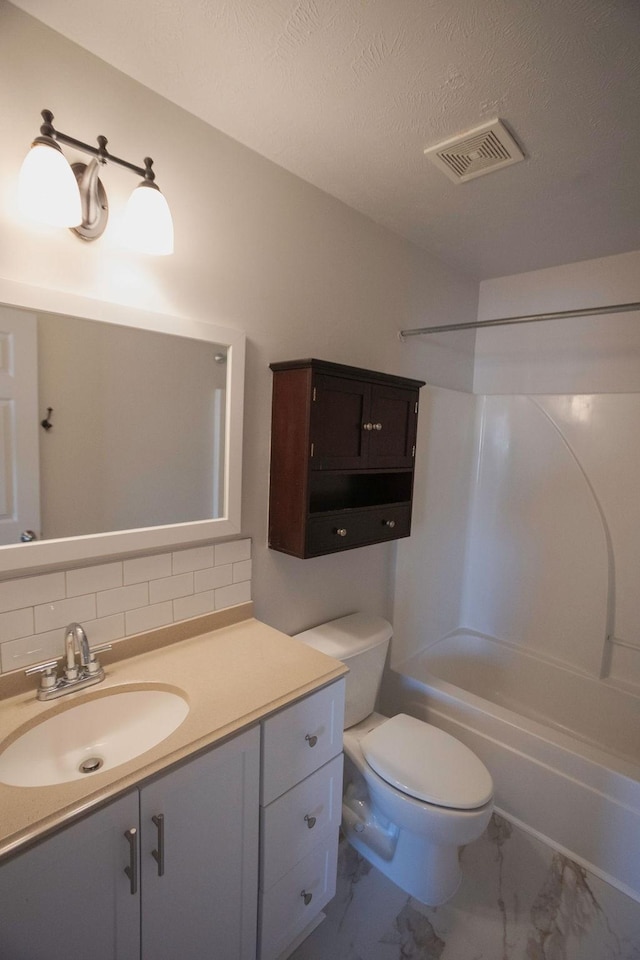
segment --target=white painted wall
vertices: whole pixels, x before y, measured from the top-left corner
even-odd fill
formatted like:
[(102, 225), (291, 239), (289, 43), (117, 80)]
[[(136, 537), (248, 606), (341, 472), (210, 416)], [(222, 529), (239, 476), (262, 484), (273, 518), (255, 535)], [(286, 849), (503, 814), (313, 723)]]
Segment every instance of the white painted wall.
[[(243, 535), (253, 538), (254, 594), (258, 616), (289, 632), (359, 608), (390, 615), (395, 546), (383, 545), (303, 562), (266, 550), (271, 377), (268, 365), (270, 361), (311, 356), (407, 375), (459, 390), (471, 390), (474, 334), (452, 334), (448, 338), (401, 345), (396, 336), (398, 329), (424, 325), (431, 318), (465, 321), (476, 316), (477, 284), (181, 110), (0, 0), (0, 277), (73, 293), (244, 329), (248, 335), (244, 458)], [(132, 175), (112, 165), (105, 173), (112, 219), (108, 232), (96, 244), (83, 244), (71, 235), (22, 222), (15, 205), (16, 177), (25, 152), (38, 131), (40, 109), (51, 108), (58, 128), (88, 142), (104, 133), (114, 154), (130, 159), (154, 156), (159, 184), (171, 204), (176, 232), (176, 255), (156, 260), (128, 253), (117, 245), (117, 217), (133, 184)]]
[[(559, 320), (477, 331), (474, 383), (474, 393), (626, 393), (640, 390), (640, 311), (631, 313)], [(640, 255), (639, 251), (483, 281), (480, 285), (478, 320), (640, 301)]]

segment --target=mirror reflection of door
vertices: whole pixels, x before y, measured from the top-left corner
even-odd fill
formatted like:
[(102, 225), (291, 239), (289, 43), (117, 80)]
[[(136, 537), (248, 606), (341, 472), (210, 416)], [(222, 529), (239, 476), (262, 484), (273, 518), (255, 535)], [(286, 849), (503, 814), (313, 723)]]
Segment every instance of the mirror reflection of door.
[(40, 526), (39, 500), (38, 405), (37, 364), (37, 324), (35, 315), (5, 307), (0, 310), (0, 545), (19, 543), (23, 531), (32, 530), (39, 536)]

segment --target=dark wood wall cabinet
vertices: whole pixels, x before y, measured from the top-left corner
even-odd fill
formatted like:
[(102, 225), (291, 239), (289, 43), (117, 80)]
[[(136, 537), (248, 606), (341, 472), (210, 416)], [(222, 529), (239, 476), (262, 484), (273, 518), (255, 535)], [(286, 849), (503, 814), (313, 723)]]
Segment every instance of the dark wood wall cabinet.
[(272, 363), (273, 383), (269, 532), (269, 547), (303, 559), (408, 536), (410, 531), (419, 389), (425, 382), (313, 359)]

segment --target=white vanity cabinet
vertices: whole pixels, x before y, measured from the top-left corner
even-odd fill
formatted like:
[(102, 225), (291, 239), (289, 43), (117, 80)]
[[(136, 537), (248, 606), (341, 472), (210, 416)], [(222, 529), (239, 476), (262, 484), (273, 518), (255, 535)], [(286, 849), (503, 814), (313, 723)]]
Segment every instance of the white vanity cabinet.
[(257, 726), (118, 799), (0, 866), (0, 957), (7, 960), (147, 960), (255, 960), (256, 946), (260, 734)]
[(273, 960), (286, 956), (323, 916), (322, 909), (335, 893), (339, 825), (341, 820), (342, 775), (342, 741), (344, 714), (344, 680), (339, 680), (263, 721), (261, 810), (259, 960)]

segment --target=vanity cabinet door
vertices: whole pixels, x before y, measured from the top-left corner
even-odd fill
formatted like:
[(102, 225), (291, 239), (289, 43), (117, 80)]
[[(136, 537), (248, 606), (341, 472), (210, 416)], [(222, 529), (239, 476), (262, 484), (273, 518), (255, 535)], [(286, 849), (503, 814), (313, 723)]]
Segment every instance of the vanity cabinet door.
[(254, 960), (256, 948), (260, 741), (257, 727), (148, 784), (140, 790), (141, 859), (142, 960)]
[(130, 865), (130, 845), (124, 833), (138, 826), (138, 792), (133, 791), (0, 866), (0, 957), (5, 960), (138, 960), (140, 953), (140, 910), (138, 893), (131, 893), (131, 881), (124, 871)]

